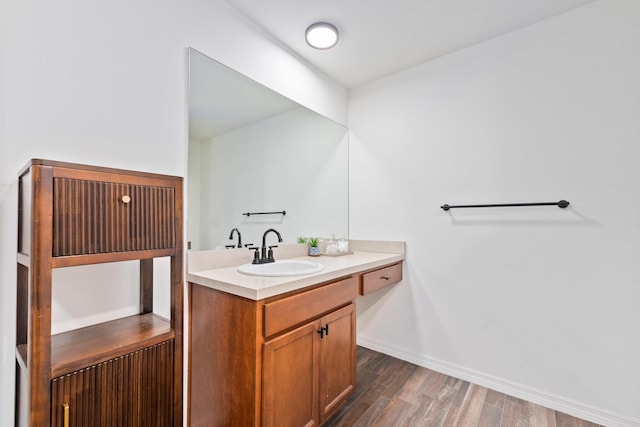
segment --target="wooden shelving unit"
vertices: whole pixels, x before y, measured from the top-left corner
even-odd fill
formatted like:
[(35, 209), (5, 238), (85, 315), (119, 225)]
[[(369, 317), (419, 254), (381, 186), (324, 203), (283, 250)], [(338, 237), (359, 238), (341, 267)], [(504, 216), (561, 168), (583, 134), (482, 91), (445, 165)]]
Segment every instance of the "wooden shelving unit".
[[(182, 426), (183, 320), (183, 249), (182, 178), (148, 173), (33, 159), (19, 173), (18, 251), (17, 256), (16, 403), (16, 426), (83, 426), (87, 425)], [(52, 269), (139, 259), (140, 269), (140, 295), (139, 314), (53, 335), (51, 329)], [(170, 257), (170, 319), (164, 319), (153, 312), (153, 258)]]

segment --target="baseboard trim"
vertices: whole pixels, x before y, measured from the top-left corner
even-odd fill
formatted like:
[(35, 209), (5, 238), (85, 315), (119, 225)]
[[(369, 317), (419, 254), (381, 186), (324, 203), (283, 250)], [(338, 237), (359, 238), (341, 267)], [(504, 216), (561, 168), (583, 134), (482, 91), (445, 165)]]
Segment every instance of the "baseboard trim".
[(549, 408), (595, 423), (610, 427), (640, 427), (640, 419), (634, 419), (602, 409), (593, 407), (570, 399), (544, 392), (533, 388), (469, 369), (441, 360), (411, 353), (398, 347), (393, 346), (362, 336), (358, 336), (356, 344), (438, 372), (476, 384)]

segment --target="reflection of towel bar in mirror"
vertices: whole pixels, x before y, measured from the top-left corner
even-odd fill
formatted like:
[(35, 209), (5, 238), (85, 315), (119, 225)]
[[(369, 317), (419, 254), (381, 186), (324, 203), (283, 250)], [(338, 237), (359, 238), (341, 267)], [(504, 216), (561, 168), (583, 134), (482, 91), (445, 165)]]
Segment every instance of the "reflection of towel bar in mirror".
[(497, 207), (511, 207), (534, 206), (557, 206), (561, 208), (565, 208), (569, 206), (569, 202), (565, 200), (561, 200), (557, 202), (544, 202), (522, 203), (498, 204), (488, 204), (466, 205), (451, 205), (445, 204), (441, 206), (441, 209), (447, 211), (454, 208), (474, 208)]
[(248, 212), (241, 214), (248, 217), (249, 217), (253, 215), (262, 215), (277, 214), (286, 215), (286, 211), (282, 210), (284, 211), (266, 212)]

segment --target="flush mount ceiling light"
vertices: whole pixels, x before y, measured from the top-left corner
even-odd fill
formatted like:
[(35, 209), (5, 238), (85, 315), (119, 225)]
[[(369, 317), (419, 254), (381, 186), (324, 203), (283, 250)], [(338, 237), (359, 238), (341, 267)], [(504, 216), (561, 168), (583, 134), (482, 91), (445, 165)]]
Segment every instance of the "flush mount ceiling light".
[(305, 38), (308, 45), (316, 49), (329, 49), (336, 45), (338, 41), (338, 30), (334, 25), (324, 22), (317, 22), (308, 27), (305, 33)]

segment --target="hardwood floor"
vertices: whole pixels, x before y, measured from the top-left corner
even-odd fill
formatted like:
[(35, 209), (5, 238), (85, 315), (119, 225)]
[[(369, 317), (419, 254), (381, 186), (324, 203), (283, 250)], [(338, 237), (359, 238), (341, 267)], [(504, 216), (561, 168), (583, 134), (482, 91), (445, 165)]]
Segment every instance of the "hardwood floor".
[(377, 426), (392, 427), (412, 427), (416, 426), (439, 427), (598, 427), (598, 425), (528, 402), (391, 357), (363, 347), (357, 347), (357, 388), (345, 406), (326, 423), (325, 427)]

